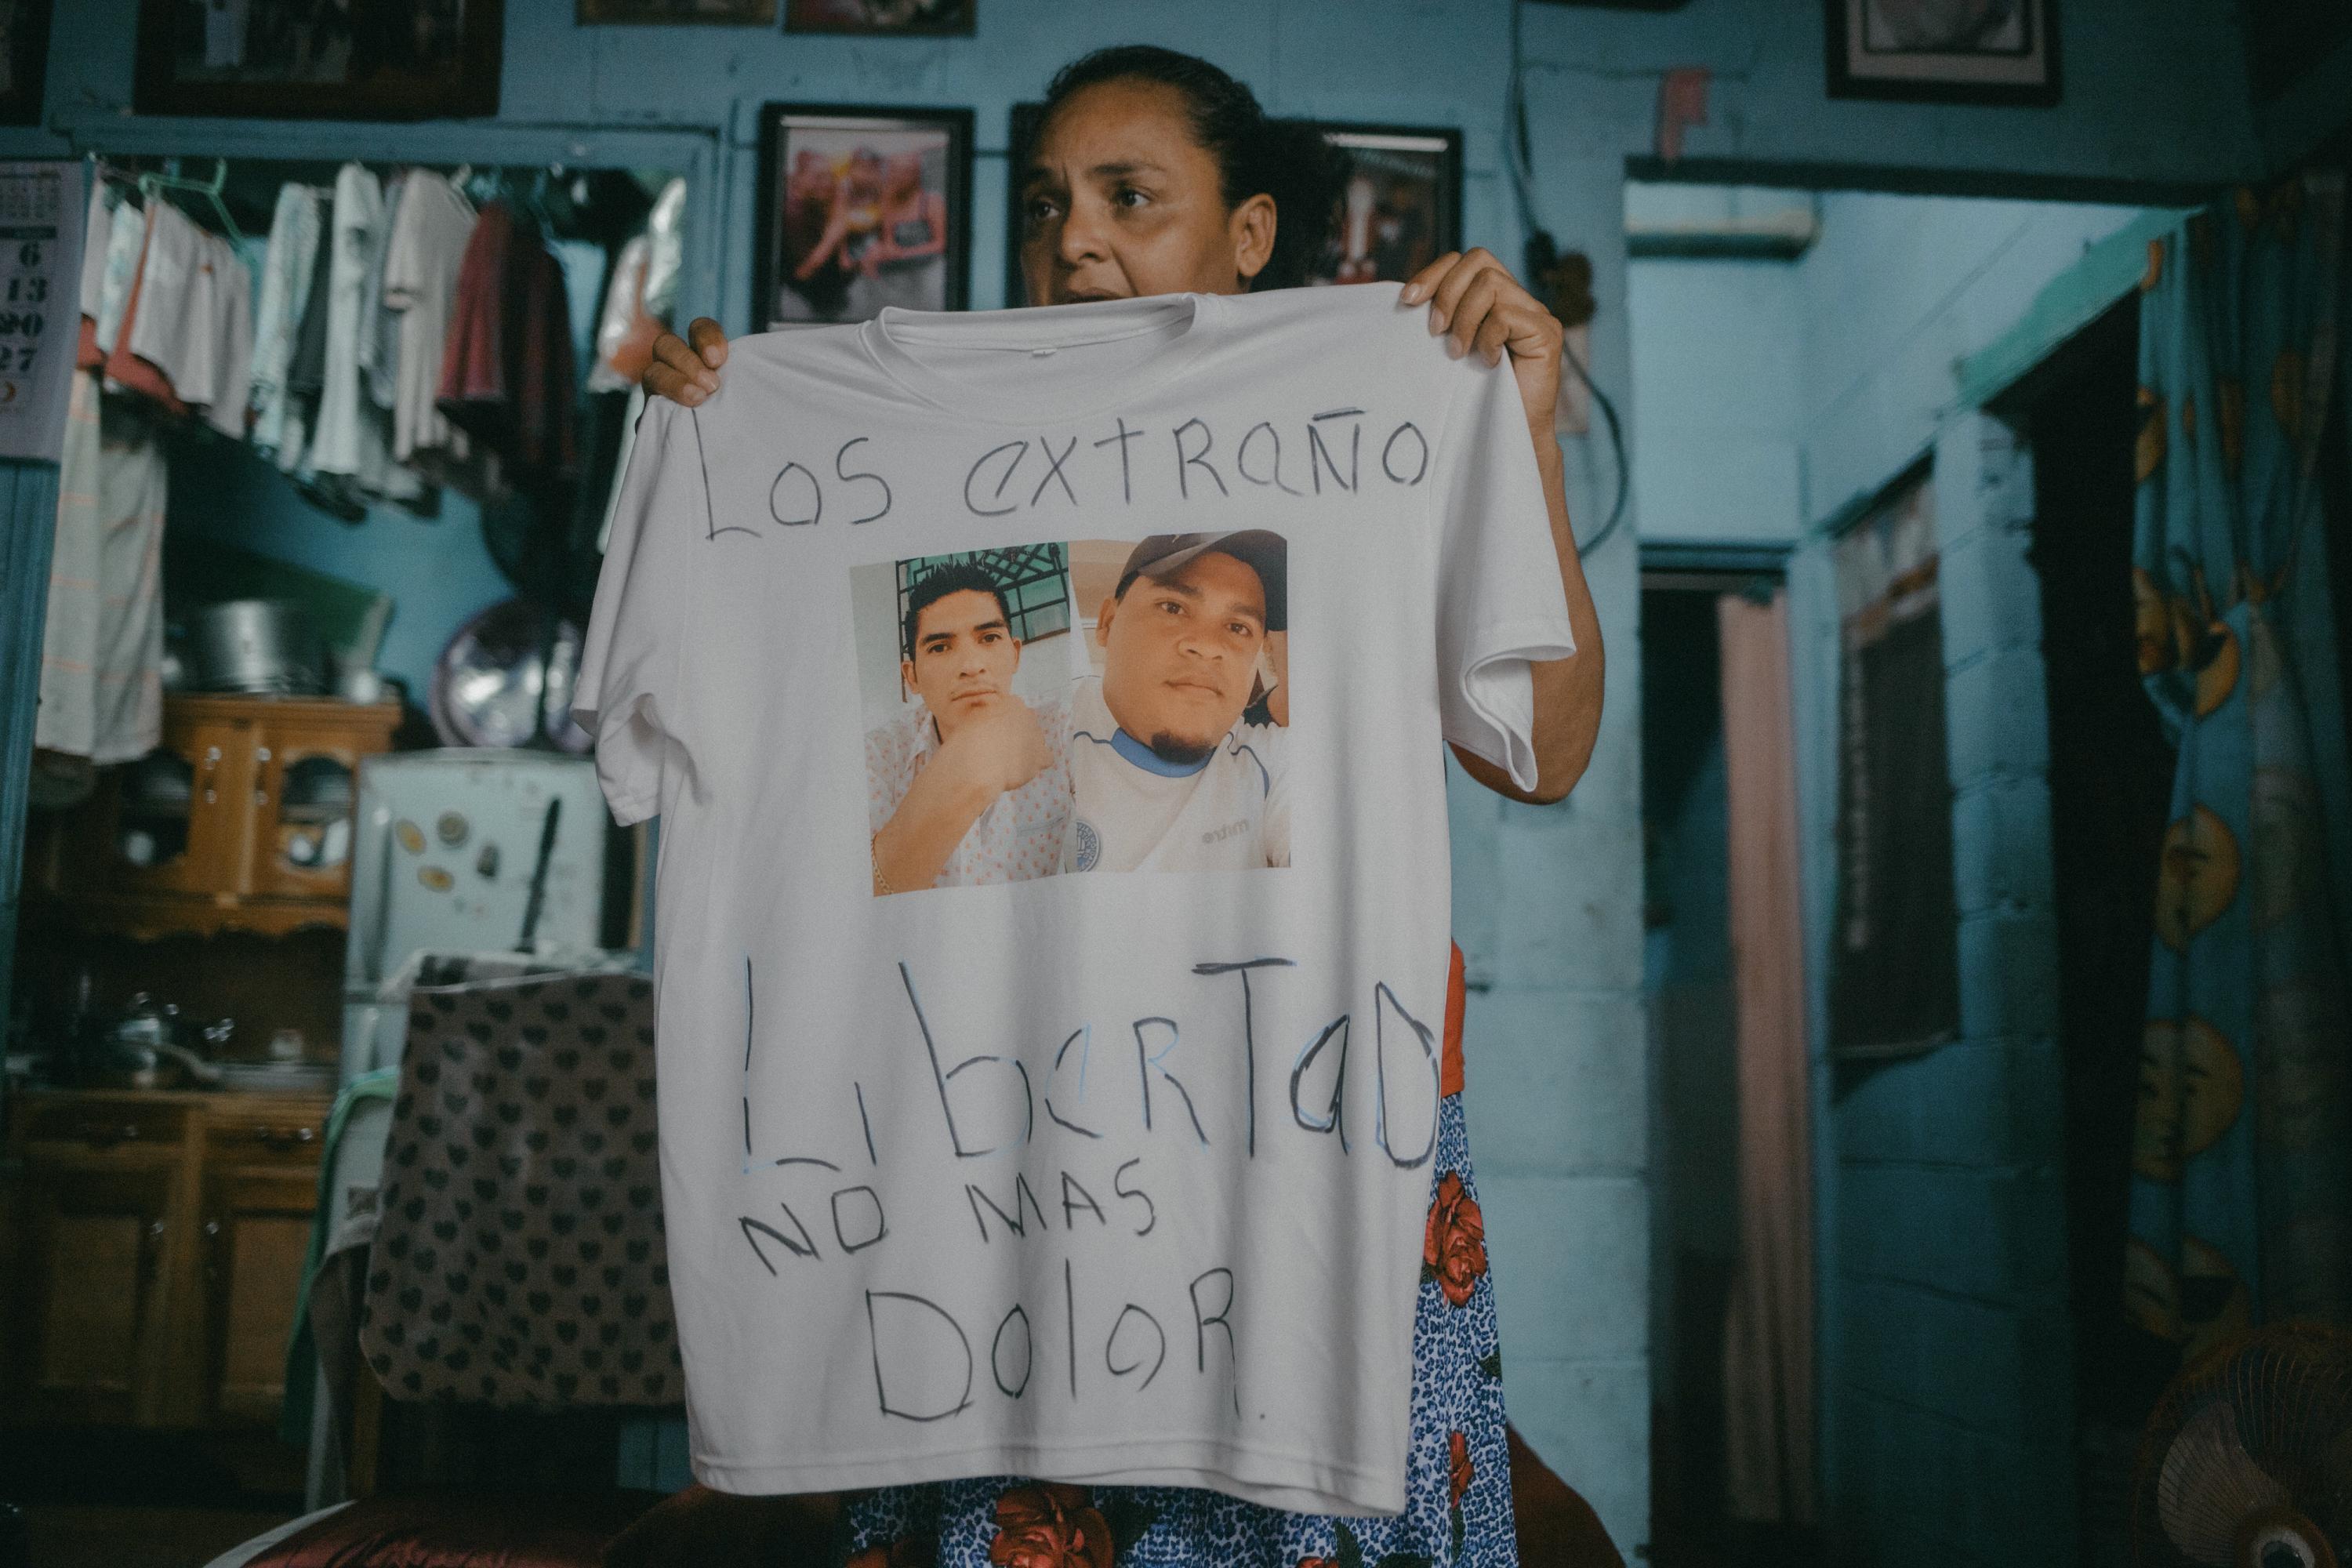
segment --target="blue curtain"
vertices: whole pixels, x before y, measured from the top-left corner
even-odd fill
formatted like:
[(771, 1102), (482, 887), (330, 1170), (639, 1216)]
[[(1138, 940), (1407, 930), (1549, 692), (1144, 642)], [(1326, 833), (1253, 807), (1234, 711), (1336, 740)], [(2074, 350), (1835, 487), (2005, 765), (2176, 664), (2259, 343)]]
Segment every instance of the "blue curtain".
[(2242, 189), (2152, 245), (2141, 297), (2134, 588), (2141, 675), (2179, 750), (2160, 865), (2131, 1183), (2126, 1305), (2132, 1320), (2192, 1354), (2252, 1322), (2293, 1316), (2344, 1317), (2352, 1281), (2352, 1074), (2330, 816), (2346, 741), (2334, 674), (2311, 655), (2332, 647), (2318, 465), (2339, 359), (2341, 175), (2300, 176), (2267, 193)]

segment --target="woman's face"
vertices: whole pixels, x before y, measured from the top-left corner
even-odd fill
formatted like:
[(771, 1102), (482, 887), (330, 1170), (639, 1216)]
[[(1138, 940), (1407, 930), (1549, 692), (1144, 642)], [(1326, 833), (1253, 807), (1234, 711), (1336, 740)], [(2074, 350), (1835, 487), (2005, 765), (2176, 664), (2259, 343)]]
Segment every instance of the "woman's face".
[(1272, 248), (1276, 217), (1273, 201), (1263, 194), (1226, 209), (1216, 159), (1194, 141), (1180, 91), (1159, 83), (1121, 80), (1090, 85), (1069, 97), (1041, 128), (1024, 184), (1022, 267), (1030, 303), (1049, 304), (1176, 292), (1238, 293), (1265, 266)]

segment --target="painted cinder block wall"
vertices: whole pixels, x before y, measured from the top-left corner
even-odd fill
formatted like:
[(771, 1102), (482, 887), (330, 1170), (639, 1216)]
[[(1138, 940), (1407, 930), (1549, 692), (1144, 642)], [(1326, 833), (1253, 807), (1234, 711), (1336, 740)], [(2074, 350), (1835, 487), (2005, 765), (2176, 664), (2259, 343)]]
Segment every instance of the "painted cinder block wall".
[[(1833, 903), (1837, 630), (1829, 572), (1829, 527), (1924, 458), (1930, 461), (1938, 539), (1962, 995), (1962, 1039), (1927, 1057), (1838, 1079), (1819, 1059), (1826, 1031), (1815, 1007), (1822, 1250), (1823, 1466), (1829, 1520), (1847, 1560), (1876, 1563), (2070, 1560), (2073, 1520), (2061, 1111), (2038, 583), (2026, 559), (2032, 521), (2031, 458), (2005, 424), (1966, 407), (1957, 366), (2013, 331), (2092, 247), (2142, 216), (2132, 207), (1833, 194), (1822, 201), (1821, 240), (1799, 262), (1636, 260), (1631, 280), (1643, 473), (1678, 504), (1644, 512), (1644, 538), (1692, 542), (1743, 536), (1723, 515), (1779, 489), (1767, 482), (1783, 458), (1801, 475), (1786, 536), (1801, 540), (1790, 570), (1813, 994), (1825, 994), (1824, 941)], [(1666, 432), (1690, 434), (1679, 458), (1660, 450)]]
[(2130, 209), (1844, 195), (1827, 203), (1822, 244), (1801, 264), (1808, 376), (1809, 534), (1791, 572), (1811, 963), (1819, 1049), (1833, 889), (1838, 632), (1825, 524), (1927, 458), (1937, 527), (1961, 994), (1960, 1038), (1922, 1058), (1858, 1069), (1821, 1067), (1816, 1123), (1823, 1219), (1824, 1480), (1842, 1548), (1854, 1562), (2070, 1563), (2074, 1552), (2073, 1427), (2055, 944), (2038, 581), (2027, 559), (2034, 517), (2031, 456), (2008, 425), (1963, 403), (1957, 366), (2017, 326), (2046, 287), (2139, 214)]
[[(1507, 1384), (1515, 1416), (1543, 1455), (1587, 1493), (1628, 1550), (1647, 1538), (1644, 1171), (1634, 555), (1630, 527), (1589, 565), (1611, 651), (1608, 715), (1590, 777), (1563, 807), (1515, 807), (1455, 781), (1456, 921), (1474, 968), (1471, 1091), (1505, 1317)], [(981, 0), (978, 37), (947, 41), (812, 39), (756, 27), (575, 28), (571, 0), (508, 0), (499, 127), (707, 129), (719, 139), (719, 244), (690, 258), (687, 298), (715, 298), (730, 330), (747, 326), (756, 106), (766, 99), (973, 106), (980, 121), (972, 271), (975, 305), (1000, 302), (1006, 110), (1037, 92), (1052, 66), (1096, 45), (1142, 39), (1207, 53), (1253, 83), (1277, 111), (1465, 128), (1467, 237), (1516, 258), (1521, 233), (1502, 175), (1511, 13), (1506, 0)], [(1814, 14), (1752, 0), (1698, 0), (1669, 16), (1530, 5), (1524, 19), (1529, 127), (1540, 221), (1591, 257), (1602, 313), (1594, 330), (1592, 374), (1622, 409), (1631, 404), (1620, 186), (1629, 161), (1650, 153), (1660, 74), (1685, 66), (1716, 72), (1711, 119), (1685, 142), (1695, 169), (1803, 169), (1862, 185), (2027, 176), (2069, 188), (2207, 184), (2255, 173), (2265, 147), (2242, 88), (2241, 51), (2228, 8), (2179, 0), (2074, 0), (2063, 9), (2066, 102), (2032, 112), (1825, 100)], [(133, 76), (134, 0), (81, 0), (58, 7), (48, 69), (49, 129), (0, 132), (0, 155), (55, 154), (124, 133)], [(421, 531), (344, 569), (398, 590), (440, 574), (435, 614), (455, 618), (490, 582), (462, 580), (434, 536)], [(1580, 441), (1569, 447), (1572, 508), (1590, 528), (1614, 480), (1605, 445)], [(298, 123), (268, 128), (284, 156), (318, 155), (319, 136)], [(301, 504), (264, 487), (256, 511)], [(25, 508), (8, 526), (47, 527), (41, 509)]]

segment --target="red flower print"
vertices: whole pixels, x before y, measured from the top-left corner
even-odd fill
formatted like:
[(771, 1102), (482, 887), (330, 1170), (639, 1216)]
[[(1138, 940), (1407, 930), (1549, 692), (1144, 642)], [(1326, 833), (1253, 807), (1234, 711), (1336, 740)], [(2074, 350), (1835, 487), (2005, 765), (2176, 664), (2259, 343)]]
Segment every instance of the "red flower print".
[(1465, 1434), (1457, 1430), (1449, 1433), (1449, 1440), (1451, 1507), (1458, 1510), (1475, 1477), (1475, 1467), (1470, 1456)]
[(1483, 1216), (1477, 1202), (1467, 1194), (1458, 1173), (1447, 1172), (1439, 1182), (1425, 1229), (1423, 1268), (1436, 1279), (1448, 1301), (1456, 1308), (1465, 1304), (1489, 1267), (1484, 1242)]
[(991, 1544), (989, 1557), (993, 1568), (1113, 1568), (1113, 1550), (1108, 1527), (1102, 1514), (1090, 1505), (1087, 1489), (1060, 1483), (1042, 1483), (1011, 1489), (999, 1499), (993, 1510), (999, 1533)]

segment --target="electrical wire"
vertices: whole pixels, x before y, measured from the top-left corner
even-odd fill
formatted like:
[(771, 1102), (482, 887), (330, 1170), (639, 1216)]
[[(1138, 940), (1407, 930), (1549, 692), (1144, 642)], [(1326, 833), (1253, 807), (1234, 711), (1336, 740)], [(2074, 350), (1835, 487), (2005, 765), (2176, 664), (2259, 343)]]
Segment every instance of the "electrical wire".
[[(1539, 220), (1531, 186), (1532, 142), (1527, 113), (1522, 52), (1521, 19), (1525, 0), (1511, 0), (1507, 101), (1507, 132), (1504, 139), (1505, 163), (1529, 250), (1555, 258), (1559, 253), (1557, 242)], [(1579, 541), (1580, 554), (1590, 554), (1608, 541), (1622, 521), (1629, 497), (1630, 473), (1620, 417), (1612, 401), (1592, 378), (1586, 364), (1563, 340), (1562, 357), (1590, 394), (1607, 425), (1617, 479), (1614, 497), (1603, 526), (1588, 541)]]

